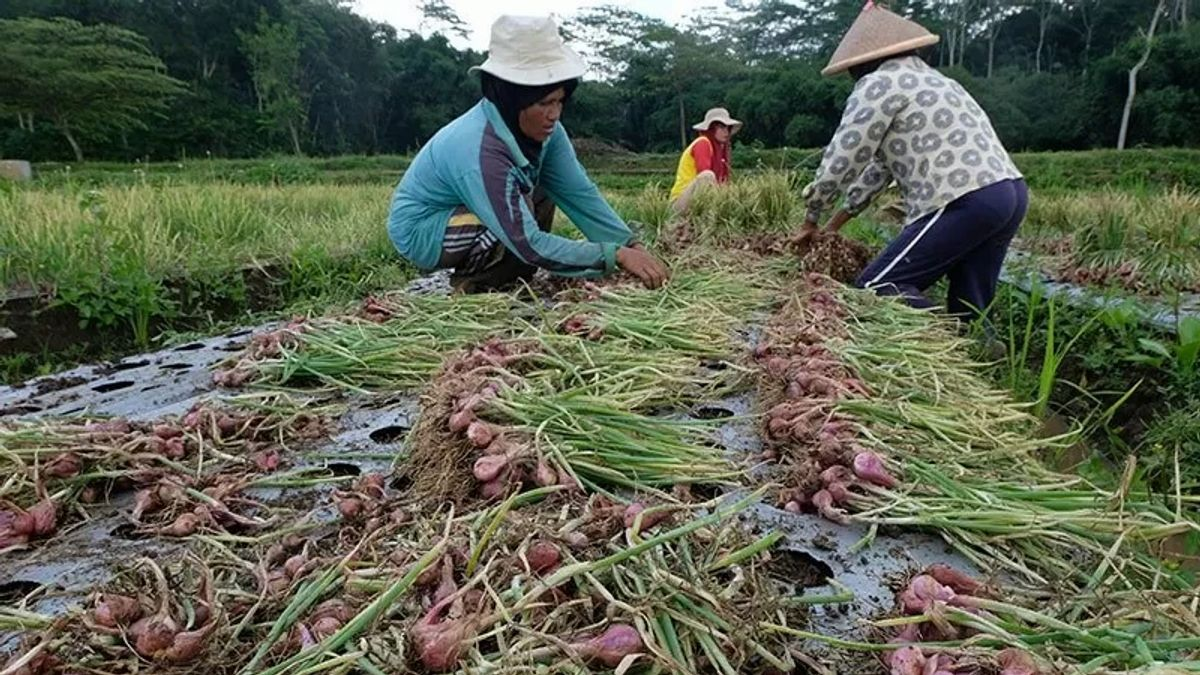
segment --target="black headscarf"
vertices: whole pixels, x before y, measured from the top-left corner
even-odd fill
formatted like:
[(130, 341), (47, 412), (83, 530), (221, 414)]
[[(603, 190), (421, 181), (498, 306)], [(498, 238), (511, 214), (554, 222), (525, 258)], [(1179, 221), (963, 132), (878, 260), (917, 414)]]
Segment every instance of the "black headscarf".
[(530, 162), (538, 162), (543, 144), (528, 137), (520, 130), (519, 115), (522, 110), (533, 105), (558, 89), (563, 87), (566, 97), (564, 104), (570, 97), (578, 85), (578, 79), (574, 79), (542, 86), (526, 86), (508, 82), (483, 71), (481, 79), (483, 96), (496, 106), (523, 153)]

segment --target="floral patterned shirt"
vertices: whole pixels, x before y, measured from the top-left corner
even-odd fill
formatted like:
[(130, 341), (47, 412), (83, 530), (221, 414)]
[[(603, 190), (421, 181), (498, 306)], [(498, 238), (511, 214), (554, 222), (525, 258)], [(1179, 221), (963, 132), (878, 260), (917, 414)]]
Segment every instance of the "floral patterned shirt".
[(816, 223), (824, 211), (834, 206), (841, 195), (846, 194), (846, 210), (855, 215), (895, 179), (901, 191), (910, 222), (944, 207), (965, 194), (1002, 181), (1022, 177), (999, 140), (986, 113), (959, 83), (945, 76), (914, 55), (890, 60), (858, 81), (848, 101), (842, 119), (814, 179), (801, 193), (808, 203), (807, 221)]

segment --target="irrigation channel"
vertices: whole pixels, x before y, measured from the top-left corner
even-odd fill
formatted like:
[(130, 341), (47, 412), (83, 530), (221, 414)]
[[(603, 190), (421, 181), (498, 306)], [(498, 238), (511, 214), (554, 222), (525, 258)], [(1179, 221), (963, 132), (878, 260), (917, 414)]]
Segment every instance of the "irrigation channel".
[(1075, 431), (1045, 439), (1036, 418), (981, 378), (952, 326), (801, 267), (787, 255), (755, 263), (700, 248), (679, 254), (675, 281), (664, 291), (645, 291), (622, 279), (604, 283), (537, 281), (514, 295), (450, 296), (442, 278), (422, 279), (407, 291), (367, 299), (353, 315), (272, 324), (0, 389), (0, 568), (0, 671), (7, 675), (61, 672), (585, 672), (1032, 673), (1185, 672), (1199, 670), (1195, 582), (1162, 559), (1162, 545), (1197, 530), (1192, 495), (1165, 504), (1054, 472), (1037, 457), (1072, 444)]

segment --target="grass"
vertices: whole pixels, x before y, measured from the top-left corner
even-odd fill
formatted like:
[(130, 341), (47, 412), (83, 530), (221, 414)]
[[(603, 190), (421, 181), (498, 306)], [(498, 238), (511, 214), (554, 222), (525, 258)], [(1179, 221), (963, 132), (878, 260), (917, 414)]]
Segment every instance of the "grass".
[(697, 194), (689, 208), (688, 222), (702, 243), (726, 244), (748, 236), (771, 234), (784, 235), (793, 231), (798, 223), (797, 214), (801, 204), (798, 194), (802, 179), (799, 175), (786, 172), (771, 172), (745, 178), (732, 182), (720, 190), (706, 190)]
[(0, 245), (6, 253), (0, 268), (0, 283), (5, 287), (48, 284), (57, 286), (119, 271), (122, 266), (137, 267), (157, 277), (200, 275), (309, 255), (319, 249), (331, 258), (346, 255), (377, 255), (391, 250), (384, 228), (388, 193), (380, 188), (315, 185), (276, 187), (215, 184), (182, 187), (129, 186), (97, 190), (17, 190), (0, 199), (0, 221), (21, 225), (0, 231)]
[(1166, 191), (1120, 191), (1078, 192), (1034, 198), (1026, 225), (1021, 232), (1022, 246), (1048, 257), (1045, 265), (1051, 272), (1065, 279), (1091, 285), (1114, 286), (1127, 290), (1160, 295), (1182, 290), (1200, 290), (1200, 260), (1195, 253), (1200, 247), (1200, 194), (1182, 189), (1173, 189)]
[[(336, 303), (403, 283), (413, 271), (395, 254), (384, 229), (390, 191), (412, 158), (404, 156), (320, 158), (275, 157), (256, 160), (189, 159), (160, 163), (39, 164), (31, 187), (0, 183), (0, 222), (20, 225), (0, 229), (0, 289), (37, 288), (75, 312), (81, 323), (117, 339), (107, 350), (119, 353), (125, 344), (144, 348), (162, 331), (197, 331), (259, 311), (275, 311), (294, 303)], [(1036, 193), (1024, 233), (1025, 246), (1050, 255), (1050, 263), (1084, 281), (1148, 293), (1200, 287), (1200, 196), (1171, 186), (1199, 182), (1200, 152), (1187, 150), (1126, 152), (1047, 153), (1016, 156)], [(737, 178), (728, 192), (698, 199), (693, 217), (705, 237), (717, 243), (748, 234), (776, 234), (792, 231), (798, 216), (798, 193), (820, 156), (802, 148), (768, 150), (737, 146), (734, 161)], [(583, 153), (584, 163), (620, 215), (637, 226), (639, 237), (653, 244), (670, 218), (667, 194), (677, 158), (673, 154)], [(33, 356), (9, 351), (3, 364), (11, 379), (44, 370), (52, 355)], [(888, 227), (861, 217), (847, 226), (846, 234), (879, 245), (891, 236)], [(577, 236), (562, 217), (560, 232)]]
[[(80, 165), (60, 162), (40, 163), (35, 166), (38, 183), (51, 187), (195, 183), (218, 181), (270, 185), (310, 183), (353, 185), (364, 184), (394, 185), (412, 159), (406, 155), (378, 155), (374, 156), (306, 157), (283, 156), (255, 159), (182, 158), (164, 162), (91, 162)], [(1102, 185), (1126, 190), (1157, 189), (1200, 184), (1200, 151), (1191, 149), (1136, 149), (1119, 152), (1109, 150), (1045, 153), (1017, 153), (1013, 157), (1034, 190), (1093, 190)], [(601, 187), (624, 189), (641, 187), (649, 176), (672, 177), (678, 160), (678, 153), (593, 153), (582, 147), (579, 155), (586, 168), (598, 176)], [(765, 149), (735, 143), (732, 162), (737, 173), (773, 170), (812, 172), (820, 162), (820, 149), (794, 148)]]
[[(0, 222), (20, 225), (0, 228), (0, 290), (37, 289), (56, 305), (65, 306), (84, 328), (96, 331), (96, 348), (108, 351), (147, 347), (162, 330), (204, 330), (216, 324), (308, 300), (338, 303), (405, 282), (413, 272), (395, 253), (384, 228), (389, 188), (378, 186), (294, 185), (271, 186), (212, 183), (193, 185), (136, 185), (89, 189), (10, 189), (0, 193)], [(24, 359), (10, 353), (4, 369), (11, 378), (41, 371), (44, 358)]]

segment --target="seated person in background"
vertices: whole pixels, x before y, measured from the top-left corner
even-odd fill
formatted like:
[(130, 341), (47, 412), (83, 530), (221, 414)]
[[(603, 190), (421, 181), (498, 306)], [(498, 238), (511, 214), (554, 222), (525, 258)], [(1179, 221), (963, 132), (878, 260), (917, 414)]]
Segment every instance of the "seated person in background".
[(698, 192), (710, 186), (727, 183), (730, 177), (730, 157), (731, 137), (740, 130), (742, 123), (730, 117), (725, 108), (713, 108), (706, 113), (704, 121), (693, 126), (700, 134), (684, 151), (679, 162), (675, 182), (670, 197), (674, 214), (678, 216), (686, 213), (691, 201)]
[[(621, 268), (638, 277), (647, 287), (656, 288), (668, 279), (667, 267), (644, 250), (578, 162), (570, 139), (558, 119), (586, 69), (582, 59), (565, 45), (552, 18), (501, 16), (493, 26), (487, 62), (471, 71), (481, 72), (483, 100), (439, 131), (419, 152), (393, 193), (388, 224), (389, 236), (400, 253), (422, 271), (453, 268), (452, 284), (459, 293), (503, 289), (530, 277), (540, 268), (561, 276), (597, 277)], [(579, 241), (550, 233), (557, 205), (588, 239)]]

